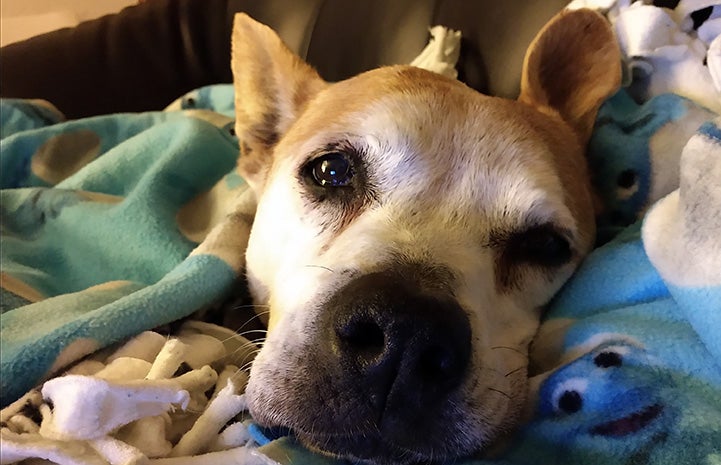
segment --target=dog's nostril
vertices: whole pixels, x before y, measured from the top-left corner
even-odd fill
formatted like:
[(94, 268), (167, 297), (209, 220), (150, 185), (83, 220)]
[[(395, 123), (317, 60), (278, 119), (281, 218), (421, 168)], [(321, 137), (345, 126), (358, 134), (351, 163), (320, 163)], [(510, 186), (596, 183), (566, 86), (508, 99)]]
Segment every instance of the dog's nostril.
[(385, 336), (383, 330), (376, 322), (371, 319), (356, 319), (338, 327), (336, 331), (339, 340), (345, 345), (347, 349), (364, 356), (373, 356), (382, 352), (385, 344)]

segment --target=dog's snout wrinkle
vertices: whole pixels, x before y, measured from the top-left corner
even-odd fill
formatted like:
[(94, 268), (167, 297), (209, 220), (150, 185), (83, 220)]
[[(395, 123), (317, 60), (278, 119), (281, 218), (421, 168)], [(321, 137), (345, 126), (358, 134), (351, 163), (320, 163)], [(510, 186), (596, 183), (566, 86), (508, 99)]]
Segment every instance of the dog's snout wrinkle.
[(342, 370), (341, 375), (367, 393), (371, 411), (376, 418), (372, 419), (382, 431), (393, 424), (394, 435), (402, 431), (410, 431), (410, 426), (418, 427), (418, 412), (443, 405), (456, 388), (463, 382), (470, 362), (471, 342), (470, 324), (465, 313), (452, 297), (424, 291), (415, 282), (409, 282), (395, 272), (376, 272), (354, 279), (334, 295), (326, 305), (330, 335), (328, 351), (336, 357)]

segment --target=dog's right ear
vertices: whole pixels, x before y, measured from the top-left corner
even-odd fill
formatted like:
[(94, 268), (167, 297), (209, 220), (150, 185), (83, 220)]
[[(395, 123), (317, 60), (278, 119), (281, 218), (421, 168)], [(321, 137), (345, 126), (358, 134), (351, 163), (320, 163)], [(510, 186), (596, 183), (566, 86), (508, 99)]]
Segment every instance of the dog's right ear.
[(272, 162), (272, 154), (274, 147), (312, 98), (327, 85), (310, 66), (289, 50), (274, 31), (243, 13), (235, 15), (232, 36), (231, 64), (234, 80), (236, 117), (235, 128), (241, 147), (238, 169), (241, 175), (256, 192), (261, 190)]

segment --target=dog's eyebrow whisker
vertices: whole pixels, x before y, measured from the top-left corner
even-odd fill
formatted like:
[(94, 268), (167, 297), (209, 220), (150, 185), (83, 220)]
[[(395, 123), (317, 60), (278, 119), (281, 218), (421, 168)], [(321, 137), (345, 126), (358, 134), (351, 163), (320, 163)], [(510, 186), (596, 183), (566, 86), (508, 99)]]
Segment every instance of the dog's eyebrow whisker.
[(488, 388), (486, 389), (500, 394), (507, 398), (507, 399), (512, 400), (512, 397), (504, 391), (490, 387), (486, 387)]
[(336, 272), (332, 269), (328, 267), (320, 265), (308, 264), (307, 263), (306, 267), (316, 268), (320, 268), (325, 270), (331, 273), (335, 273)]

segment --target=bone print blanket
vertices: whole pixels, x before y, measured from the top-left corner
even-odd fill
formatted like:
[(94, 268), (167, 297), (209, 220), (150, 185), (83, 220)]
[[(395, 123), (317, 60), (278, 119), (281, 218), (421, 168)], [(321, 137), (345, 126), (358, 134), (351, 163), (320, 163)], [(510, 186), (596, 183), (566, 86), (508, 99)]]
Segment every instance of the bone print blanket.
[[(254, 206), (243, 182), (233, 171), (238, 142), (230, 131), (232, 100), (230, 87), (216, 86), (199, 90), (179, 100), (173, 112), (115, 115), (68, 122), (47, 105), (29, 101), (3, 101), (0, 150), (2, 291), (0, 380), (3, 409), (0, 421), (1, 463), (12, 463), (30, 456), (67, 464), (148, 463), (178, 464), (269, 463), (336, 464), (305, 450), (293, 440), (292, 432), (263, 431), (245, 414), (243, 374), (254, 348), (234, 333), (205, 322), (170, 323), (194, 313), (205, 319), (226, 296), (243, 270), (242, 254)], [(601, 244), (552, 303), (533, 347), (530, 417), (498, 458), (475, 464), (721, 464), (721, 124), (707, 99), (692, 95), (667, 83), (659, 95), (647, 81), (644, 98), (635, 82), (606, 103), (599, 114), (588, 157), (606, 208), (599, 223)]]

